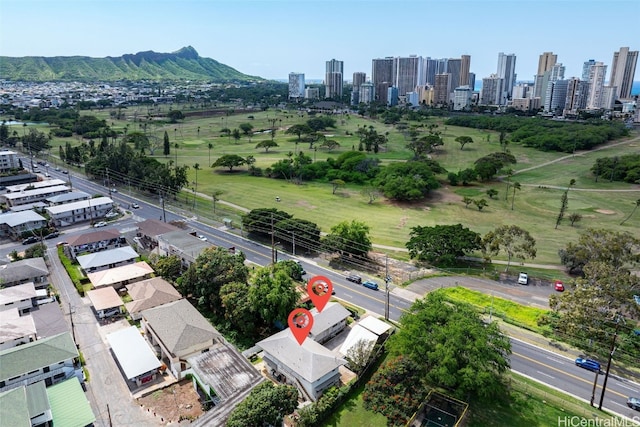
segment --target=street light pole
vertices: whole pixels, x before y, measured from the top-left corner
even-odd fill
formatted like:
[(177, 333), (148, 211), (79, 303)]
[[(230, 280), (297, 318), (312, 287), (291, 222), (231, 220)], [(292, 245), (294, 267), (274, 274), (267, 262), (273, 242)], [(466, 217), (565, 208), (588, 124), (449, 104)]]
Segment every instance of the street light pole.
[(390, 279), (388, 268), (388, 256), (389, 255), (385, 256), (385, 320), (389, 321), (389, 284), (391, 277)]

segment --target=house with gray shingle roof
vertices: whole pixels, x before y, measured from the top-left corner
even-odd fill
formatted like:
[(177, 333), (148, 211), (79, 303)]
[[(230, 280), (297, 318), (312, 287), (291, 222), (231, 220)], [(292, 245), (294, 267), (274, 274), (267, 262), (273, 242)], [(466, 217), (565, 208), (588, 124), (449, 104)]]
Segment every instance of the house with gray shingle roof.
[(88, 200), (91, 196), (87, 193), (82, 191), (70, 191), (70, 192), (54, 196), (48, 197), (45, 201), (48, 206), (54, 206), (72, 202), (84, 200)]
[(343, 359), (338, 357), (325, 347), (311, 339), (306, 339), (301, 346), (294, 337), (291, 330), (287, 328), (257, 343), (258, 347), (262, 348), (264, 355), (263, 359), (273, 377), (284, 376), (287, 383), (294, 385), (298, 388), (304, 398), (315, 402), (325, 390), (340, 383), (340, 376), (339, 367), (348, 363)]
[(67, 244), (65, 247), (65, 251), (69, 256), (71, 258), (75, 260), (78, 255), (87, 252), (93, 252), (106, 249), (111, 245), (115, 246), (121, 243), (121, 234), (119, 230), (115, 229), (103, 229), (84, 233), (76, 236), (72, 236), (67, 239)]
[(136, 259), (139, 255), (134, 249), (128, 246), (96, 252), (85, 255), (78, 256), (77, 260), (83, 270), (86, 274), (97, 271), (134, 263)]
[(48, 270), (43, 257), (24, 259), (0, 266), (0, 283), (5, 287), (9, 287), (29, 282), (33, 282), (36, 289), (42, 289), (48, 287)]
[(161, 277), (155, 277), (126, 285), (128, 293), (132, 300), (124, 305), (134, 320), (139, 320), (141, 317), (141, 312), (161, 305), (176, 301), (182, 298), (181, 294), (175, 289), (173, 285)]
[(83, 382), (83, 375), (81, 367), (78, 361), (78, 351), (69, 331), (59, 335), (41, 339), (30, 343), (0, 351), (0, 392), (45, 380), (45, 385), (48, 386), (76, 376), (79, 380)]
[(189, 368), (188, 358), (208, 351), (218, 343), (224, 342), (224, 338), (210, 323), (206, 318), (185, 299), (181, 299), (142, 312), (141, 326), (145, 336), (151, 344), (161, 355), (161, 359), (169, 368), (178, 380), (182, 379), (183, 372)]
[(314, 308), (310, 310), (314, 320), (309, 336), (308, 337), (321, 344), (326, 342), (337, 335), (345, 329), (347, 325), (347, 320), (351, 313), (343, 307), (340, 303), (334, 302), (329, 302), (319, 314), (317, 308)]
[(108, 197), (98, 197), (79, 201), (53, 206), (50, 206), (45, 209), (55, 226), (60, 227), (69, 226), (78, 223), (97, 220), (104, 217), (108, 212), (112, 210), (114, 203), (112, 199)]
[(44, 382), (41, 381), (27, 386), (23, 386), (0, 393), (0, 419), (3, 423), (3, 425), (15, 427), (29, 427), (50, 424), (44, 424), (53, 421), (52, 413)]

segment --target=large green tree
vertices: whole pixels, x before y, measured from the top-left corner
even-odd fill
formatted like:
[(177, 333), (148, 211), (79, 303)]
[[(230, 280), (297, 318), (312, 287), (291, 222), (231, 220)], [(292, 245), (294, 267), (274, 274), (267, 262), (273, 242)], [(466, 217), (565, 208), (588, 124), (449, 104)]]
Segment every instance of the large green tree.
[(387, 362), (378, 369), (366, 385), (362, 396), (364, 409), (382, 414), (386, 417), (388, 426), (405, 426), (424, 399), (429, 389), (423, 382), (424, 371), (420, 363), (414, 361), (410, 358), (399, 355)]
[(233, 410), (226, 423), (227, 427), (250, 427), (277, 426), (282, 425), (282, 421), (285, 415), (292, 413), (296, 408), (298, 404), (298, 391), (294, 386), (282, 385), (275, 386), (272, 381), (264, 381), (253, 389), (249, 395)]
[[(270, 236), (271, 232), (275, 230), (275, 226), (278, 222), (291, 219), (293, 216), (287, 212), (279, 210), (275, 208), (258, 208), (252, 210), (242, 217), (243, 228), (249, 233), (253, 233), (260, 234), (264, 236)], [(288, 227), (284, 226), (285, 231)]]
[(227, 167), (230, 172), (236, 167), (240, 166), (246, 163), (246, 159), (236, 154), (225, 154), (218, 158), (210, 167)]
[(263, 323), (266, 325), (272, 326), (277, 323), (283, 326), (286, 324), (289, 313), (295, 308), (300, 296), (292, 279), (287, 273), (277, 265), (260, 268), (252, 277), (252, 283), (248, 291), (248, 296), (252, 307), (258, 314)]
[(204, 249), (178, 281), (178, 288), (183, 296), (195, 299), (200, 306), (207, 308), (216, 313), (222, 313), (219, 293), (223, 285), (234, 282), (246, 282), (248, 275), (248, 269), (244, 264), (245, 258), (242, 253), (235, 255), (223, 248), (213, 247)]
[(433, 227), (424, 226), (417, 226), (412, 228), (410, 234), (410, 238), (406, 245), (411, 257), (417, 259), (435, 263), (441, 263), (449, 265), (455, 262), (456, 258), (466, 255), (468, 253), (482, 248), (480, 234), (463, 227), (460, 223), (455, 225), (437, 225)]
[(379, 173), (377, 179), (377, 184), (380, 189), (387, 198), (402, 201), (417, 201), (426, 197), (430, 191), (439, 187), (439, 183), (435, 177), (435, 173), (445, 172), (434, 162), (412, 161), (406, 162), (394, 162), (383, 168)]
[(156, 273), (160, 276), (174, 283), (180, 276), (182, 271), (182, 264), (181, 260), (178, 256), (174, 255), (170, 255), (168, 256), (163, 256), (159, 257), (152, 262), (153, 267)]
[(458, 398), (488, 400), (503, 395), (505, 391), (504, 375), (509, 369), (508, 357), (511, 352), (509, 339), (500, 330), (496, 322), (486, 324), (478, 313), (472, 306), (462, 303), (452, 303), (446, 300), (444, 294), (438, 291), (430, 292), (424, 299), (416, 301), (400, 320), (401, 328), (389, 339), (388, 346), (391, 356), (403, 356), (417, 364), (421, 371), (421, 378), (430, 386), (444, 388)]
[(508, 272), (511, 262), (514, 257), (525, 260), (536, 256), (535, 239), (525, 230), (515, 225), (502, 225), (487, 233), (483, 238), (482, 243), (487, 254), (496, 255), (502, 251), (506, 252), (507, 258), (507, 263), (504, 272)]
[(274, 226), (275, 234), (276, 238), (280, 241), (289, 242), (292, 246), (292, 248), (295, 252), (295, 248), (303, 248), (307, 251), (314, 252), (318, 251), (320, 244), (320, 229), (317, 224), (306, 220), (294, 218), (287, 218), (276, 222)]
[(351, 222), (347, 221), (342, 222), (333, 226), (330, 233), (323, 239), (323, 246), (327, 252), (338, 252), (342, 257), (349, 256), (361, 257), (365, 258), (372, 247), (372, 244), (369, 236), (370, 228), (367, 224), (353, 219)]

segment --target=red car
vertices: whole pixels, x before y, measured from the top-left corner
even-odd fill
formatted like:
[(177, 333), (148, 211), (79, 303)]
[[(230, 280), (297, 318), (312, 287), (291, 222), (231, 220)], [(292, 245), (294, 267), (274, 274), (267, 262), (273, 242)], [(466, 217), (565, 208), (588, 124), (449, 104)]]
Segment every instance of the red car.
[(565, 289), (562, 281), (558, 280), (556, 280), (554, 286), (555, 290), (559, 292), (563, 292)]

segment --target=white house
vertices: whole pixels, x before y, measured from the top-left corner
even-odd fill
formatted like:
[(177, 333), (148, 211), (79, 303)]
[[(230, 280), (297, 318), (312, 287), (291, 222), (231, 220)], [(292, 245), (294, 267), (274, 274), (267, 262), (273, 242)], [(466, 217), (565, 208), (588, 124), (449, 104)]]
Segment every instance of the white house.
[(345, 309), (342, 305), (336, 302), (329, 302), (319, 314), (317, 308), (310, 310), (314, 320), (312, 328), (308, 337), (321, 344), (328, 341), (337, 335), (345, 329), (347, 325), (347, 320), (350, 315), (349, 311)]
[(77, 223), (96, 220), (104, 217), (113, 208), (114, 204), (112, 199), (108, 197), (97, 197), (92, 199), (84, 200), (52, 206), (45, 208), (55, 226), (60, 227), (70, 226)]
[(35, 305), (37, 295), (34, 283), (32, 282), (28, 282), (26, 283), (1, 289), (0, 290), (0, 313), (13, 309), (18, 309), (19, 314), (24, 314), (29, 312)]
[(15, 212), (0, 214), (0, 237), (9, 237), (15, 239), (20, 239), (23, 233), (45, 227), (47, 224), (47, 220), (43, 217), (33, 211), (27, 210), (29, 211)]
[(97, 271), (103, 270), (134, 263), (136, 259), (139, 256), (135, 250), (129, 246), (123, 246), (125, 247), (116, 248), (99, 252), (92, 253), (85, 255), (78, 256), (77, 260), (85, 274)]
[(306, 400), (316, 401), (326, 389), (340, 384), (340, 376), (339, 367), (348, 363), (344, 359), (337, 357), (328, 349), (311, 339), (306, 339), (302, 345), (298, 344), (291, 331), (288, 328), (257, 343), (264, 352), (263, 360), (270, 370), (273, 377), (284, 379), (288, 384), (295, 385)]

